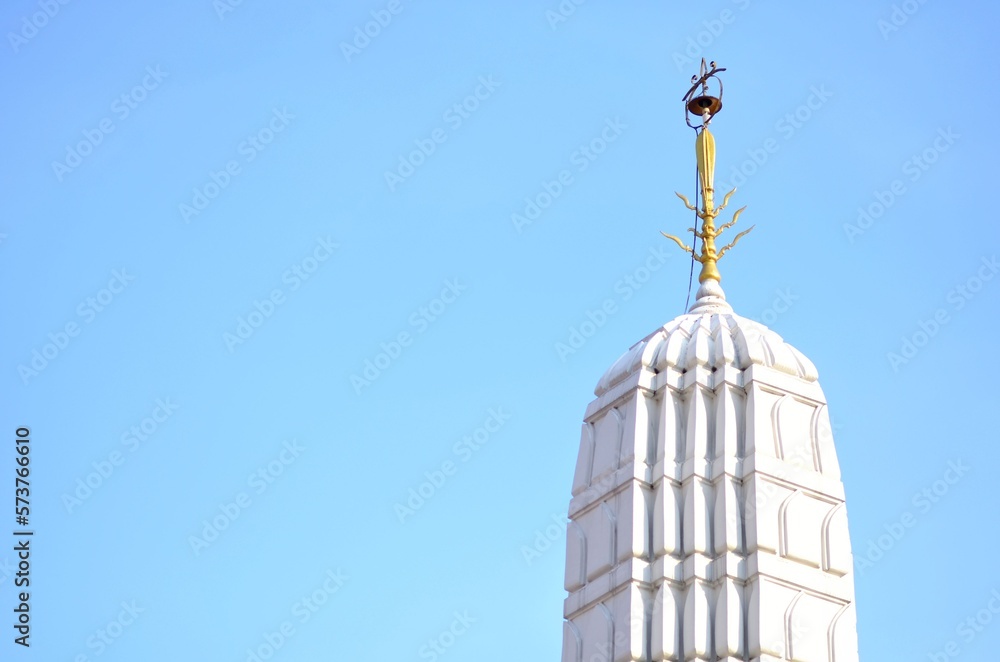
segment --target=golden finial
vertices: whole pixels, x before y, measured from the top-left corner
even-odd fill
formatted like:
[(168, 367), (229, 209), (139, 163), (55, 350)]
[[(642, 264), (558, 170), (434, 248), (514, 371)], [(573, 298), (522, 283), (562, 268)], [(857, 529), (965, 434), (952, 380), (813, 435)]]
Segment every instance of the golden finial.
[[(702, 249), (700, 254), (682, 242), (678, 237), (664, 233), (660, 233), (674, 241), (702, 265), (699, 280), (702, 284), (707, 280), (721, 281), (721, 276), (717, 268), (717, 261), (745, 235), (752, 230), (754, 226), (738, 234), (731, 243), (717, 250), (714, 241), (723, 231), (733, 226), (745, 207), (736, 211), (731, 221), (716, 228), (714, 219), (726, 207), (736, 188), (725, 195), (722, 205), (716, 208), (714, 202), (715, 141), (708, 128), (709, 123), (722, 107), (722, 82), (716, 75), (726, 69), (717, 67), (714, 61), (707, 66), (702, 58), (699, 76), (692, 76), (692, 86), (684, 97), (686, 122), (697, 132), (695, 144), (702, 205), (700, 210), (680, 193), (676, 193), (688, 209), (693, 210), (702, 221), (701, 230), (694, 228), (687, 229), (702, 240)], [(709, 95), (709, 80), (714, 78), (719, 88), (718, 97)], [(700, 117), (702, 124), (695, 126), (691, 121), (691, 114)]]

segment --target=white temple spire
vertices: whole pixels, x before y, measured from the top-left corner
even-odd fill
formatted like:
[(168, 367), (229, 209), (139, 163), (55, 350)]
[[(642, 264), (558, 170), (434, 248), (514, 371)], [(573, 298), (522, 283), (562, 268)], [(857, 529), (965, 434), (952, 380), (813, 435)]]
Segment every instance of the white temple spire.
[(735, 313), (725, 298), (715, 266), (714, 227), (701, 213), (703, 253), (694, 255), (703, 265), (697, 297), (689, 312), (672, 320), (631, 347), (605, 372), (585, 413), (569, 511), (565, 585), (563, 662), (781, 662), (858, 662), (852, 559), (844, 494), (827, 406), (813, 363), (772, 331)]

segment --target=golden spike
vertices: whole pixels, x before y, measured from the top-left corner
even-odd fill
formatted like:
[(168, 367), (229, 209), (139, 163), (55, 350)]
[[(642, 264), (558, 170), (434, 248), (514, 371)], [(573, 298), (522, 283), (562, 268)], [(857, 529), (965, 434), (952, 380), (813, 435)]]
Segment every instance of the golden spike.
[(661, 232), (662, 235), (676, 242), (679, 247), (683, 250), (688, 253), (694, 253), (694, 249), (686, 245), (677, 237), (663, 232)]
[(675, 195), (680, 198), (688, 209), (694, 211), (698, 211), (696, 207), (692, 205), (688, 199), (682, 194), (678, 192), (675, 192)]
[(725, 246), (718, 252), (717, 259), (721, 259), (722, 256), (730, 249), (735, 246), (740, 239), (754, 229), (755, 225), (748, 228), (748, 229), (737, 234), (733, 241), (729, 244)]
[(719, 233), (731, 227), (736, 223), (738, 219), (740, 214), (746, 209), (746, 205), (735, 212), (733, 219), (729, 222), (724, 224), (718, 228)]
[(737, 189), (735, 187), (725, 195), (723, 200), (722, 205), (717, 208), (717, 211), (720, 212), (725, 209), (728, 204), (730, 199)]
[(727, 251), (734, 247), (740, 239), (752, 230), (755, 226), (738, 234), (731, 243), (716, 251), (715, 239), (735, 224), (746, 207), (742, 207), (734, 213), (732, 220), (717, 227), (714, 223), (719, 213), (725, 208), (735, 191), (735, 188), (724, 196), (723, 204), (717, 208), (712, 208), (710, 196), (706, 199), (702, 209), (698, 210), (680, 193), (675, 194), (684, 202), (686, 207), (695, 211), (697, 216), (702, 222), (700, 231), (694, 228), (687, 229), (702, 240), (702, 249), (699, 255), (692, 247), (683, 243), (678, 237), (662, 232), (664, 236), (674, 241), (685, 252), (691, 254), (693, 258), (703, 265), (699, 277), (699, 283), (711, 279), (721, 282), (721, 275), (718, 270), (717, 263)]
[[(699, 282), (710, 280), (722, 281), (716, 262), (755, 226), (739, 233), (731, 243), (717, 251), (715, 241), (720, 234), (734, 225), (746, 207), (737, 210), (731, 221), (716, 228), (715, 221), (720, 212), (725, 209), (736, 190), (735, 187), (725, 195), (720, 206), (714, 207), (714, 177), (716, 157), (715, 140), (708, 127), (715, 114), (721, 110), (721, 98), (709, 96), (708, 83), (710, 78), (716, 78), (715, 74), (725, 70), (711, 63), (711, 70), (707, 70), (703, 59), (701, 78), (695, 77), (693, 86), (684, 98), (686, 113), (701, 113), (702, 125), (696, 126), (687, 120), (688, 125), (698, 131), (695, 143), (699, 187), (703, 205), (700, 210), (681, 193), (676, 193), (688, 209), (695, 211), (697, 218), (701, 220), (700, 230), (694, 228), (690, 229), (702, 242), (700, 254), (676, 237), (665, 233), (661, 233), (702, 264)], [(700, 86), (702, 95), (694, 97)]]

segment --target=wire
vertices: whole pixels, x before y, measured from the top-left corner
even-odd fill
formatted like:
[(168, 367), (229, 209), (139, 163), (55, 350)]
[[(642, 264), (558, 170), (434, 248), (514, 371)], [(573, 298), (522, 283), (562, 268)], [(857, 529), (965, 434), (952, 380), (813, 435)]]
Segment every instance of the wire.
[[(686, 301), (683, 309), (682, 314), (686, 314), (688, 312), (692, 287), (693, 281), (693, 273), (695, 261), (694, 254), (696, 247), (698, 220), (697, 211), (699, 203), (699, 198), (700, 190), (699, 186), (698, 169), (696, 164), (695, 171), (695, 216), (693, 225), (692, 252)], [(695, 132), (697, 136), (697, 128)]]

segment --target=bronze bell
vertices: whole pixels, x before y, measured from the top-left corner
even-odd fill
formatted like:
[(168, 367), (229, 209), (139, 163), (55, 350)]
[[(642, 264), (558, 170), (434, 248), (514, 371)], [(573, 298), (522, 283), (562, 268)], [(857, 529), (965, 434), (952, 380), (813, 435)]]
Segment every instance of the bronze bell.
[(706, 109), (709, 113), (710, 117), (714, 117), (722, 108), (722, 103), (719, 98), (711, 96), (704, 95), (692, 98), (687, 105), (688, 111), (696, 116), (701, 117)]

